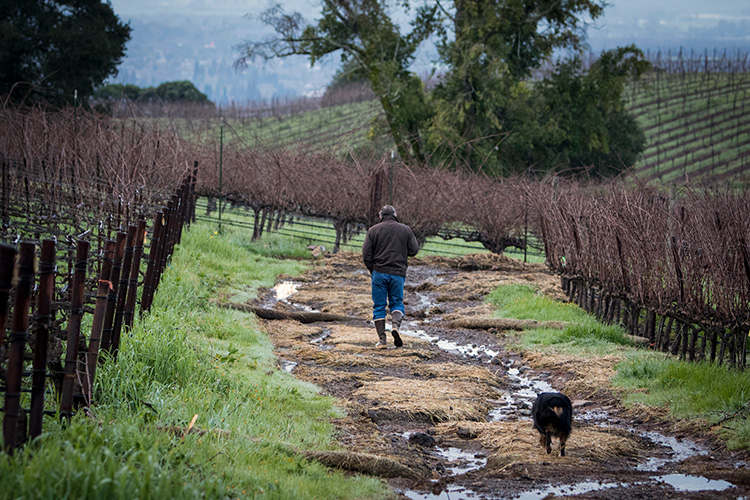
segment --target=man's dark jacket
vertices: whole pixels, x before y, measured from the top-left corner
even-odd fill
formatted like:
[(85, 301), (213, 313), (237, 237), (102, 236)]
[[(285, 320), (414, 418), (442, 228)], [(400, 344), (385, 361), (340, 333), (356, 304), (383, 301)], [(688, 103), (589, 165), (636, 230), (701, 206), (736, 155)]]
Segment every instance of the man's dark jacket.
[(411, 229), (398, 221), (394, 215), (384, 215), (381, 221), (369, 229), (362, 247), (362, 254), (365, 265), (370, 272), (377, 271), (382, 273), (406, 277), (407, 257), (415, 256), (419, 249), (419, 245)]

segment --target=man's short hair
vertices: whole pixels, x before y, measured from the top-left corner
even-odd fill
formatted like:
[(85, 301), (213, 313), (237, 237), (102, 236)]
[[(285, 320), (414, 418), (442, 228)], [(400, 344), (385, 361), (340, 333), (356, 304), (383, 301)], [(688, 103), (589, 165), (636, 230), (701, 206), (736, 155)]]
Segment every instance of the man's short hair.
[(379, 212), (379, 216), (382, 217), (386, 215), (389, 215), (396, 216), (396, 211), (394, 207), (390, 205), (386, 205), (381, 208)]

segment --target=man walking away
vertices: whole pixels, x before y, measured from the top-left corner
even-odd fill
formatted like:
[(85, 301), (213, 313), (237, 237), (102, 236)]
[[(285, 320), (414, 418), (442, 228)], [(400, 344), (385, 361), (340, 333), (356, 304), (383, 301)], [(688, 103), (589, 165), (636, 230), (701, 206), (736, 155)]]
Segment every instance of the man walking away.
[(364, 263), (372, 276), (373, 319), (379, 340), (375, 347), (385, 349), (387, 339), (385, 331), (386, 308), (390, 309), (392, 324), (392, 334), (395, 347), (401, 347), (403, 343), (399, 333), (401, 322), (404, 316), (403, 293), (408, 258), (416, 255), (420, 247), (411, 229), (398, 221), (395, 208), (390, 205), (384, 205), (379, 212), (380, 221), (368, 230), (362, 249)]

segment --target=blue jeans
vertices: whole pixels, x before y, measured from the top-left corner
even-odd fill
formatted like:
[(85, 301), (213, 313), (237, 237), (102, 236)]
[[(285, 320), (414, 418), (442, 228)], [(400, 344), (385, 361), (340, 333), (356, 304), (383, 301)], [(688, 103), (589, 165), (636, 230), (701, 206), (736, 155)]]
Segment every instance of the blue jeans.
[(388, 307), (392, 313), (397, 310), (404, 313), (403, 296), (405, 277), (382, 273), (373, 270), (372, 278), (373, 320), (386, 319), (386, 307)]

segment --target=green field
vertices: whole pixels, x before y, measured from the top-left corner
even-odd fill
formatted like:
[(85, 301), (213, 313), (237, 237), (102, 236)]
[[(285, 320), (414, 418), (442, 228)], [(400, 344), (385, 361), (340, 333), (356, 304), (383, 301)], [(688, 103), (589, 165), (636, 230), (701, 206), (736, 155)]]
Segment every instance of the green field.
[[(750, 108), (750, 72), (674, 72), (654, 71), (625, 90), (626, 105), (645, 132), (647, 142), (645, 150), (630, 173), (642, 180), (669, 183), (731, 182), (744, 185), (750, 178)], [(239, 142), (249, 147), (301, 147), (309, 151), (344, 152), (368, 146), (385, 153), (392, 148), (392, 142), (375, 127), (375, 120), (383, 114), (380, 104), (376, 100), (258, 118), (226, 119), (225, 140)]]
[(629, 108), (646, 134), (647, 147), (632, 172), (640, 179), (668, 183), (694, 183), (730, 181), (745, 184), (750, 178), (750, 121), (746, 118), (750, 109), (750, 73), (687, 73), (669, 74), (653, 72), (647, 78), (630, 88), (627, 93)]
[(270, 148), (299, 147), (314, 151), (336, 151), (345, 152), (368, 144), (372, 138), (373, 120), (382, 114), (380, 104), (374, 100), (364, 102), (339, 105), (284, 115), (253, 118), (231, 119), (226, 120), (225, 136), (228, 141), (237, 141), (249, 147), (259, 146)]

